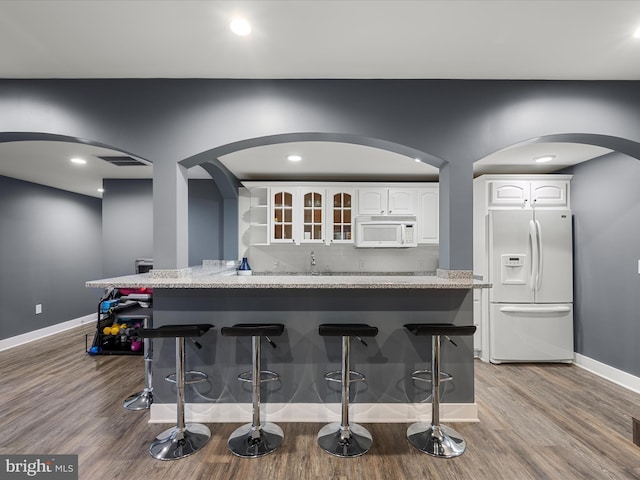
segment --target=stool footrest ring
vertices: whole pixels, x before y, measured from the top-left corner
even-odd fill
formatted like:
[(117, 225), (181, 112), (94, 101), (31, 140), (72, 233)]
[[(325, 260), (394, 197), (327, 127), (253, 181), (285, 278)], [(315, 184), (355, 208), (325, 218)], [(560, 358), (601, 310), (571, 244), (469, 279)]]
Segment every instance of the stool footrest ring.
[[(203, 382), (209, 377), (206, 373), (199, 371), (186, 371), (184, 375), (185, 380), (184, 384), (195, 384)], [(173, 373), (166, 376), (165, 380), (171, 383), (176, 383), (176, 373)]]
[[(411, 377), (413, 380), (431, 383), (431, 370), (425, 369), (420, 369), (412, 372)], [(450, 381), (453, 379), (452, 375), (446, 372), (440, 372), (440, 382)]]
[[(272, 371), (266, 370), (261, 370), (260, 373), (260, 383), (278, 380), (281, 376), (277, 373)], [(252, 381), (252, 371), (247, 371), (238, 375), (237, 378), (238, 380), (251, 383)]]
[[(324, 377), (326, 381), (337, 382), (342, 382), (342, 370), (335, 370), (337, 371), (332, 371), (325, 373)], [(350, 383), (355, 382), (363, 381), (366, 379), (365, 375), (359, 372), (355, 371), (349, 371), (350, 379)]]

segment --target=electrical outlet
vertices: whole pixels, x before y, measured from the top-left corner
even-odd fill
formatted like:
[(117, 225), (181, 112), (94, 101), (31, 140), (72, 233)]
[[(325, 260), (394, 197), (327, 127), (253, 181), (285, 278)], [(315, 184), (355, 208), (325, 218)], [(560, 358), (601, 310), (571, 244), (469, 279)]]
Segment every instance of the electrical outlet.
[(36, 304), (35, 307), (35, 311), (36, 315), (42, 313), (42, 304)]

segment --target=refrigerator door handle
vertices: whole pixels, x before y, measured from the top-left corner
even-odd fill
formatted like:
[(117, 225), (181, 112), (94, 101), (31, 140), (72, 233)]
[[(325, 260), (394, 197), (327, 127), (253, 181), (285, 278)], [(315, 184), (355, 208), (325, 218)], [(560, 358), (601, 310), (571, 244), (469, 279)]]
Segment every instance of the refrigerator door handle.
[(531, 251), (531, 272), (529, 285), (532, 291), (535, 291), (537, 285), (538, 277), (538, 255), (539, 251), (538, 247), (537, 230), (535, 225), (534, 220), (529, 220), (529, 235)]
[(536, 229), (537, 247), (538, 252), (537, 256), (537, 260), (536, 285), (536, 290), (540, 290), (542, 282), (542, 270), (543, 260), (542, 237), (541, 226), (539, 221), (535, 220)]
[(501, 307), (499, 311), (506, 313), (566, 313), (571, 311), (571, 308), (567, 306), (556, 306), (543, 308), (537, 307), (517, 307), (512, 306), (508, 307)]

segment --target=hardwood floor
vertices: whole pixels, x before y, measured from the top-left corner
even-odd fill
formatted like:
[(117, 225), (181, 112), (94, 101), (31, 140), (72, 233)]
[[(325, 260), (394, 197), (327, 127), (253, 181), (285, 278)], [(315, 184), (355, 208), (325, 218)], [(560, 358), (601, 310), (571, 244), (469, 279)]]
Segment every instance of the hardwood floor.
[(286, 438), (283, 446), (273, 454), (257, 459), (236, 458), (226, 450), (226, 439), (238, 424), (211, 424), (212, 438), (205, 448), (191, 457), (171, 462), (156, 461), (148, 453), (148, 445), (165, 426), (147, 423), (148, 412), (129, 412), (122, 407), (122, 399), (142, 387), (142, 357), (112, 356), (91, 357), (84, 353), (84, 334), (93, 332), (93, 326), (86, 326), (0, 353), (2, 428), (0, 454), (78, 454), (80, 479), (239, 479), (246, 478), (265, 479), (446, 479), (503, 480), (640, 479), (640, 448), (632, 443), (632, 415), (640, 413), (640, 396), (574, 366), (558, 365), (491, 365), (476, 361), (476, 394), (481, 423), (453, 424), (467, 442), (467, 452), (461, 457), (449, 460), (433, 458), (414, 450), (405, 439), (406, 424), (367, 424), (375, 441), (369, 453), (359, 458), (342, 459), (329, 456), (316, 446), (316, 433), (322, 425), (311, 423), (281, 423)]

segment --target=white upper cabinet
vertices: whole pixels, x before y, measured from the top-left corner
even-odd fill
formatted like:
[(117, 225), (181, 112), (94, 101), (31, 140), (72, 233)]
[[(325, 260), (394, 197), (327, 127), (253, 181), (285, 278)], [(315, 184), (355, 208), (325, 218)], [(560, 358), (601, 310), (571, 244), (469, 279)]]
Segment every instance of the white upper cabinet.
[(309, 243), (321, 243), (325, 241), (325, 217), (326, 191), (322, 188), (290, 187), (271, 187), (270, 192), (271, 229), (270, 243), (290, 243), (294, 244)]
[(559, 206), (564, 207), (568, 206), (568, 195), (569, 183), (566, 181), (558, 181), (549, 180), (545, 181), (531, 181), (531, 200), (534, 207), (547, 206)]
[(392, 215), (416, 215), (417, 211), (416, 206), (416, 194), (415, 189), (409, 188), (390, 188), (388, 191), (388, 209), (387, 214)]
[(429, 187), (416, 189), (417, 205), (417, 219), (418, 235), (417, 244), (439, 244), (439, 188), (437, 184)]
[(358, 215), (382, 215), (386, 213), (388, 200), (387, 199), (387, 188), (358, 188)]
[(565, 207), (569, 206), (568, 194), (569, 190), (569, 182), (566, 180), (541, 179), (539, 180), (494, 180), (489, 182), (489, 207), (519, 207), (524, 208)]
[(516, 180), (508, 180), (506, 181), (494, 181), (490, 183), (490, 191), (489, 204), (492, 206), (519, 206), (524, 207), (528, 205), (530, 200), (530, 189), (528, 181)]
[(302, 209), (301, 222), (302, 230), (299, 235), (299, 243), (322, 243), (325, 239), (325, 220), (326, 194), (324, 189), (313, 188), (309, 189), (299, 188), (298, 193), (301, 200)]
[(327, 190), (327, 229), (329, 241), (325, 243), (353, 243), (353, 226), (355, 206), (355, 189), (349, 188), (342, 188), (336, 187)]
[(289, 183), (281, 182), (244, 182), (243, 194), (239, 200), (239, 250), (244, 252), (249, 245), (287, 244), (296, 245), (308, 243), (326, 244), (353, 244), (355, 240), (355, 221), (358, 215), (368, 216), (385, 215), (404, 215), (417, 217), (417, 244), (437, 244), (439, 240), (439, 188), (437, 183), (390, 184), (337, 182), (324, 183), (308, 182)]
[(415, 189), (411, 188), (358, 188), (358, 215), (416, 215), (416, 210)]
[(272, 188), (270, 191), (270, 209), (271, 213), (270, 220), (270, 243), (295, 243), (296, 239), (294, 236), (294, 225), (298, 223), (297, 217), (299, 213), (294, 202), (297, 193), (295, 188)]

